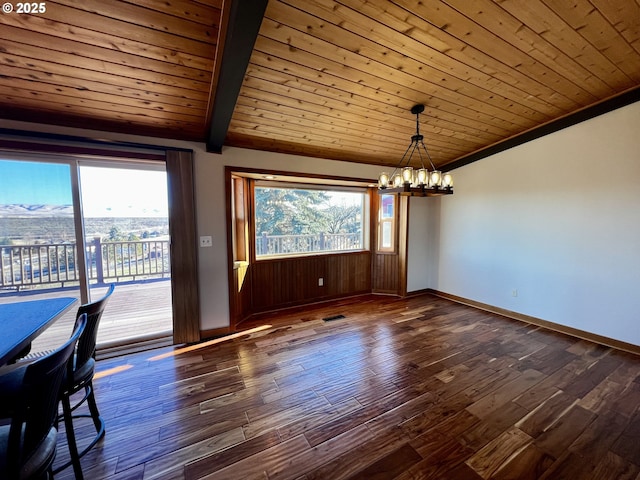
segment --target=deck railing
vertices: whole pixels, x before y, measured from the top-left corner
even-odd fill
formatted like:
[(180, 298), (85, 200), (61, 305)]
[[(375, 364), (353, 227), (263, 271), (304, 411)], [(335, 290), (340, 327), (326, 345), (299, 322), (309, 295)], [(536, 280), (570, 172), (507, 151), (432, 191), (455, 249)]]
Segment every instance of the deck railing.
[[(63, 287), (80, 281), (77, 266), (77, 251), (75, 243), (15, 245), (0, 245), (0, 288), (21, 290), (27, 287), (59, 285)], [(86, 251), (89, 279), (100, 283), (133, 281), (150, 278), (162, 278), (170, 276), (169, 240), (147, 240), (104, 242), (99, 238), (95, 238), (92, 242), (87, 244)]]
[[(70, 286), (79, 282), (79, 276), (76, 244), (66, 243), (32, 244), (24, 245), (0, 245), (0, 288), (19, 290), (36, 286)], [(170, 277), (170, 253), (168, 240), (104, 241), (96, 238), (86, 246), (86, 255), (89, 279), (102, 283), (129, 281), (137, 281), (142, 279)], [(281, 235), (271, 236), (264, 234), (257, 237), (256, 247), (258, 256), (286, 254), (356, 250), (363, 247), (360, 233), (338, 234), (321, 233), (313, 235)]]
[(359, 233), (349, 233), (333, 234), (323, 233), (308, 235), (269, 235), (263, 233), (256, 238), (256, 256), (269, 255), (289, 254), (334, 251), (357, 250), (362, 248), (362, 235)]

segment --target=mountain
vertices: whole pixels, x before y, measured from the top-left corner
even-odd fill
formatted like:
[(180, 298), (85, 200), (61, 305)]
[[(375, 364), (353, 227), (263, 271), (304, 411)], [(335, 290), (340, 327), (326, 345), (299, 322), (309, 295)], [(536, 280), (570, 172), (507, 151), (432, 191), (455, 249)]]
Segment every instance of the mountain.
[[(75, 242), (75, 228), (73, 216), (73, 207), (69, 205), (58, 206), (54, 205), (0, 204), (0, 243), (18, 242), (20, 244), (41, 242), (50, 243)], [(84, 218), (85, 235), (89, 238), (99, 237), (104, 239), (111, 236), (115, 231), (119, 238), (126, 238), (130, 235), (141, 237), (150, 235), (156, 237), (168, 234), (168, 219), (164, 217), (106, 217), (92, 218)]]
[(72, 205), (47, 205), (43, 204), (39, 205), (13, 204), (0, 204), (0, 218), (22, 218), (45, 217), (73, 217), (73, 209)]

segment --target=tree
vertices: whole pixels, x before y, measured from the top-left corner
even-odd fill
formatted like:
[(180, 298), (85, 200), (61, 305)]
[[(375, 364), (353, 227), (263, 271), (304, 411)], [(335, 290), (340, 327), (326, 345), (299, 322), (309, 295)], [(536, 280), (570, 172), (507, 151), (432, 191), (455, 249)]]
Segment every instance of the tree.
[(123, 235), (121, 230), (120, 228), (116, 226), (112, 226), (109, 231), (109, 235), (108, 240), (113, 241), (119, 241), (123, 239)]
[(295, 235), (321, 233), (325, 226), (325, 215), (320, 207), (330, 200), (326, 192), (314, 190), (306, 190), (283, 188), (274, 188), (256, 187), (255, 192), (256, 218), (256, 234), (265, 232), (271, 235)]
[(326, 218), (325, 222), (326, 226), (326, 232), (331, 234), (344, 233), (356, 233), (361, 229), (360, 218), (361, 207), (354, 205), (330, 205), (325, 211)]

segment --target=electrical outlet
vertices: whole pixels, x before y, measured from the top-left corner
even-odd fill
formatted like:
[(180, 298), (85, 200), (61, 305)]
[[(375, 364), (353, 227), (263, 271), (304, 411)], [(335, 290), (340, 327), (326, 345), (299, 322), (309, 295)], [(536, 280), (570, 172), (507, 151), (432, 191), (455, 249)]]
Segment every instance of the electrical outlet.
[(511, 293), (512, 293), (512, 297), (517, 297), (518, 295), (518, 291), (517, 289), (513, 289)]
[(212, 236), (201, 236), (200, 239), (200, 247), (212, 247)]
[(322, 286), (324, 285), (324, 281), (323, 277), (319, 277), (321, 278), (318, 278), (318, 286)]

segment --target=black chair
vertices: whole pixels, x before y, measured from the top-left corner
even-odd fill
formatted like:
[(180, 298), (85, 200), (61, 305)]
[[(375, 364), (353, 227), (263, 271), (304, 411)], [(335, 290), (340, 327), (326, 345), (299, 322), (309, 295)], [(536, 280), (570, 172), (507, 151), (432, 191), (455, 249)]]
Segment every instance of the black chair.
[(14, 406), (10, 424), (0, 426), (0, 478), (16, 480), (46, 478), (53, 476), (52, 467), (56, 452), (57, 437), (56, 420), (60, 395), (60, 389), (65, 375), (70, 373), (70, 361), (77, 342), (86, 325), (86, 315), (78, 319), (71, 337), (61, 347), (31, 363), (12, 372), (13, 378), (19, 380), (16, 392), (17, 401)]
[[(61, 396), (62, 410), (62, 416), (64, 420), (67, 439), (71, 460), (53, 471), (55, 474), (72, 464), (76, 479), (83, 479), (80, 460), (105, 434), (105, 423), (99, 412), (96, 402), (92, 383), (94, 374), (96, 342), (99, 323), (107, 303), (115, 288), (113, 283), (104, 297), (97, 301), (79, 306), (77, 319), (86, 314), (87, 319), (84, 331), (78, 342), (75, 354), (70, 360), (71, 370), (68, 376), (63, 383)], [(92, 418), (96, 431), (96, 435), (82, 451), (79, 453), (72, 419), (82, 417)], [(90, 415), (79, 415), (72, 413), (86, 401), (89, 408)], [(84, 389), (84, 396), (72, 406), (71, 396)]]

